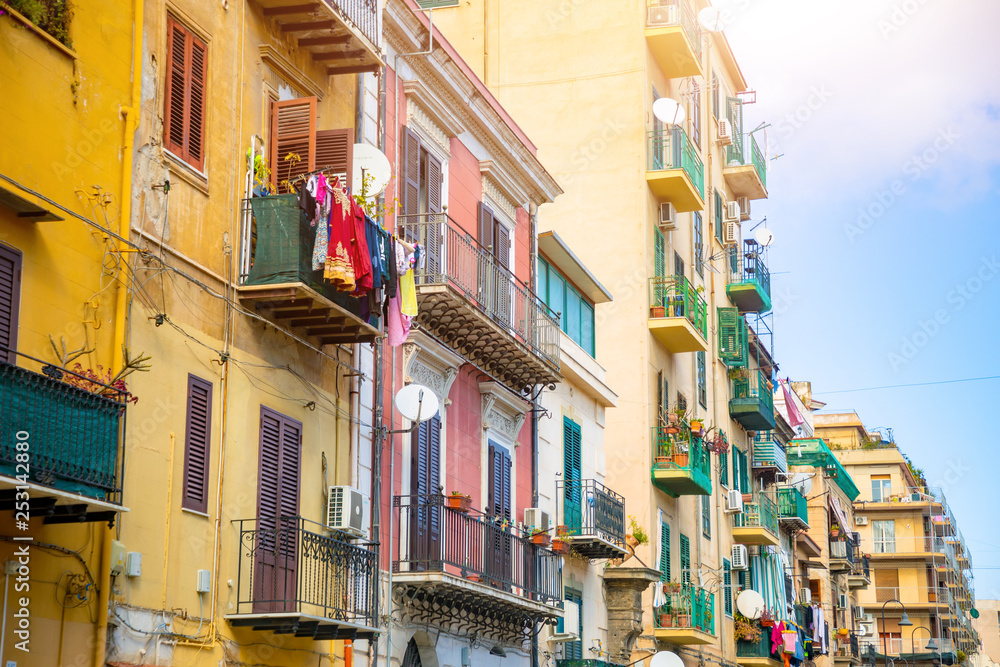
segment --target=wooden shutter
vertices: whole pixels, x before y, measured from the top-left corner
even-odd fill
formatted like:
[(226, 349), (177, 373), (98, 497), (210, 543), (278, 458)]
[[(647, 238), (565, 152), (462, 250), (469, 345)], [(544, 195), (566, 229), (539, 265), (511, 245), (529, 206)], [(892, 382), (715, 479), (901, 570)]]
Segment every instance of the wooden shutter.
[(728, 452), (723, 452), (719, 454), (720, 464), (720, 480), (721, 484), (728, 487), (729, 485), (729, 467)]
[(182, 507), (207, 514), (210, 455), (212, 398), (212, 383), (189, 374), (187, 390), (187, 412), (185, 442)]
[(739, 315), (738, 308), (718, 308), (717, 313), (719, 337), (718, 343), (719, 347), (719, 358), (730, 367), (737, 367), (746, 366), (749, 352), (748, 347), (748, 332), (745, 317)]
[(679, 540), (680, 542), (680, 559), (682, 571), (682, 580), (685, 585), (690, 585), (691, 581), (691, 573), (690, 546), (689, 539), (685, 534), (680, 534)]
[(714, 202), (713, 206), (714, 210), (714, 217), (715, 235), (719, 242), (723, 244), (723, 206), (722, 197), (717, 189), (714, 192)]
[(732, 593), (732, 573), (731, 564), (728, 559), (723, 559), (724, 571), (723, 585), (724, 605), (724, 610), (727, 616), (733, 616)]
[(491, 253), (494, 243), (494, 216), (490, 208), (484, 204), (480, 203), (479, 210), (479, 242), (484, 250)]
[(664, 236), (662, 232), (658, 230), (654, 230), (654, 261), (655, 277), (662, 278), (666, 276), (666, 262), (665, 258), (666, 254), (666, 245)]
[(350, 128), (343, 129), (322, 130), (315, 132), (315, 162), (314, 169), (330, 170), (326, 176), (336, 175), (344, 187), (352, 189), (354, 130)]
[(510, 248), (511, 244), (510, 233), (506, 226), (494, 218), (495, 222), (495, 231), (493, 237), (493, 254), (497, 259), (499, 264), (505, 268), (509, 268)]
[(669, 525), (665, 523), (661, 523), (660, 540), (661, 560), (659, 569), (661, 573), (661, 581), (668, 582), (671, 580), (671, 565), (670, 542), (670, 529)]
[(260, 421), (260, 450), (258, 492), (258, 524), (262, 530), (273, 529), (278, 526), (278, 518), (298, 515), (301, 436), (301, 423), (262, 406)]
[[(402, 209), (402, 214), (406, 216), (415, 215), (420, 213), (419, 195), (420, 191), (420, 162), (421, 146), (419, 137), (411, 130), (403, 125), (401, 133), (403, 142)], [(415, 218), (409, 222), (419, 222)]]
[(509, 520), (512, 518), (511, 488), (511, 473), (512, 461), (506, 449), (501, 446), (491, 444), (489, 448), (490, 465), (489, 474), (490, 481), (489, 492), (489, 511), (491, 515)]
[(164, 147), (198, 170), (204, 169), (204, 155), (206, 114), (207, 50), (206, 44), (172, 17), (168, 16), (164, 125)]
[[(441, 269), (442, 247), (442, 226), (447, 222), (444, 215), (429, 216), (430, 223), (427, 227), (424, 242), (427, 254), (426, 259), (426, 269), (428, 274), (435, 275), (443, 273)], [(442, 196), (443, 171), (441, 162), (434, 155), (427, 154), (427, 167), (426, 171), (427, 183), (428, 213), (442, 213)]]
[(703, 534), (710, 539), (711, 536), (711, 523), (710, 500), (710, 496), (706, 495), (701, 496), (702, 522)]
[(4, 359), (11, 364), (16, 364), (16, 355), (19, 314), (19, 307), (21, 287), (22, 253), (10, 247), (0, 244), (0, 347), (7, 350), (0, 349), (0, 359)]
[[(272, 170), (272, 186), (282, 193), (289, 193), (289, 188), (281, 183), (299, 175), (315, 170), (316, 156), (316, 132), (317, 99), (315, 96), (274, 102), (271, 111), (271, 119), (269, 156)], [(298, 160), (286, 160), (288, 155), (298, 155)]]

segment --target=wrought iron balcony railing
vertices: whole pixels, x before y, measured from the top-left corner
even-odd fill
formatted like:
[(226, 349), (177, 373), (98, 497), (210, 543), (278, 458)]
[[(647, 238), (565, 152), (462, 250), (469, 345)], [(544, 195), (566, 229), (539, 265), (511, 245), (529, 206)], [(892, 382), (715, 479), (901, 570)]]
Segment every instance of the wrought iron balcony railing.
[(680, 591), (665, 593), (666, 603), (662, 606), (654, 609), (654, 627), (662, 629), (696, 629), (711, 635), (715, 635), (714, 624), (714, 595), (701, 588), (685, 584)]
[(744, 511), (733, 515), (733, 526), (737, 528), (746, 528), (759, 527), (765, 529), (778, 536), (778, 522), (777, 505), (769, 496), (758, 492), (753, 494), (753, 499), (750, 503), (744, 502)]
[(531, 537), (509, 521), (488, 516), (472, 510), (465, 511), (447, 506), (443, 495), (407, 496), (393, 497), (399, 532), (393, 545), (393, 572), (442, 572), (465, 578), (538, 603), (559, 607), (563, 598), (561, 558), (548, 549), (533, 543)]
[(624, 552), (625, 546), (625, 511), (624, 498), (595, 480), (584, 480), (580, 481), (559, 479), (557, 483), (557, 496), (562, 502), (559, 524), (566, 526), (568, 537), (595, 538), (616, 546)]
[[(0, 361), (0, 430), (4, 435), (0, 444), (0, 474), (48, 487), (116, 504), (121, 504), (123, 454), (120, 450), (121, 435), (124, 427), (128, 394), (124, 389), (107, 385), (80, 373), (54, 367), (39, 359), (0, 347), (6, 355), (14, 354), (18, 362), (42, 371), (35, 372), (25, 367)], [(27, 460), (17, 448), (18, 442), (27, 442), (29, 447)]]
[(510, 335), (555, 369), (559, 369), (560, 349), (559, 316), (553, 312), (522, 282), (488, 250), (445, 213), (398, 216), (399, 233), (402, 237), (422, 244), (427, 252), (424, 267), (414, 270), (418, 291), (420, 286), (443, 285), (455, 290)]
[(683, 276), (678, 275), (665, 277), (650, 277), (650, 298), (651, 318), (664, 318), (683, 317), (687, 319), (702, 336), (707, 340), (707, 304), (704, 296)]
[(379, 4), (377, 0), (321, 0), (339, 10), (340, 15), (354, 24), (376, 49), (380, 47)]
[[(362, 636), (378, 632), (378, 567), (376, 545), (361, 541), (353, 542), (345, 535), (298, 516), (286, 516), (279, 519), (271, 518), (239, 520), (239, 556), (236, 610), (230, 619), (232, 623), (279, 631), (281, 626), (267, 627), (265, 617), (327, 619), (330, 627), (343, 626), (348, 635), (355, 630)], [(239, 616), (249, 616), (248, 623), (241, 623)]]
[(695, 147), (684, 130), (680, 126), (676, 126), (671, 129), (653, 130), (649, 135), (649, 154), (648, 171), (655, 171), (678, 169), (682, 169), (688, 177), (700, 196), (704, 200), (704, 165)]

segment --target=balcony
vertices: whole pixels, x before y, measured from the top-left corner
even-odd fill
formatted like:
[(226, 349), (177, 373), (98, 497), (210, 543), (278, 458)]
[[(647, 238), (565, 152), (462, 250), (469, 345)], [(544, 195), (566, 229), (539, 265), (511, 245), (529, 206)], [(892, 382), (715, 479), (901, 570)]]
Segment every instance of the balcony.
[(728, 263), (729, 269), (726, 291), (730, 300), (740, 311), (765, 313), (771, 310), (770, 279), (769, 271), (763, 258), (762, 252), (756, 242), (751, 239), (744, 241), (744, 249), (741, 255), (736, 247), (730, 251)]
[(786, 449), (775, 437), (773, 431), (758, 431), (753, 438), (753, 469), (786, 473), (788, 469)]
[(416, 321), (446, 345), (518, 392), (529, 386), (560, 382), (560, 331), (557, 317), (510, 271), (445, 213), (398, 216), (399, 231), (402, 236), (425, 246), (427, 257), (424, 267), (415, 270), (419, 311)]
[(862, 551), (869, 553), (873, 562), (880, 562), (902, 560), (915, 560), (919, 559), (937, 561), (943, 561), (947, 560), (946, 551), (946, 546), (940, 538), (932, 537), (907, 537), (901, 536), (880, 538), (876, 540), (867, 535), (862, 542)]
[(852, 570), (854, 566), (855, 552), (853, 541), (846, 539), (831, 539), (829, 543), (829, 569), (831, 572), (840, 571), (848, 571)]
[(848, 586), (852, 589), (865, 589), (870, 585), (871, 580), (870, 557), (860, 554), (856, 549), (854, 564), (848, 575)]
[(249, 268), (240, 277), (237, 295), (241, 302), (275, 324), (320, 346), (373, 341), (380, 336), (380, 330), (363, 319), (360, 300), (336, 289), (323, 279), (322, 271), (312, 271), (311, 260), (316, 234), (298, 205), (295, 193), (244, 200), (244, 211), (253, 212), (243, 218), (253, 222), (256, 233), (256, 244), (246, 243), (240, 265)]
[(849, 664), (860, 664), (861, 662), (859, 639), (857, 635), (852, 632), (847, 635), (843, 635), (838, 632), (835, 636), (835, 647), (833, 654), (835, 662)]
[(645, 38), (653, 57), (667, 78), (675, 78), (702, 75), (701, 60), (702, 53), (701, 32), (693, 9), (686, 0), (660, 1), (647, 7)]
[(648, 326), (653, 335), (672, 353), (696, 352), (707, 352), (709, 348), (707, 340), (707, 306), (704, 296), (683, 276), (671, 276), (650, 278), (650, 311)]
[(595, 480), (572, 481), (559, 479), (557, 483), (557, 496), (561, 501), (558, 525), (566, 527), (560, 537), (569, 543), (571, 549), (583, 557), (597, 559), (617, 559), (628, 553), (625, 543), (625, 515), (624, 498)]
[(860, 655), (863, 660), (880, 664), (888, 658), (889, 663), (897, 660), (904, 661), (911, 665), (921, 662), (949, 665), (956, 664), (956, 646), (954, 640), (947, 638), (933, 638), (934, 648), (928, 649), (931, 638), (918, 636), (914, 638), (880, 638), (870, 637), (862, 638), (859, 642)]
[(723, 169), (723, 175), (735, 198), (745, 196), (752, 200), (767, 198), (766, 179), (767, 167), (764, 155), (757, 143), (755, 137), (751, 134), (748, 141), (734, 137), (734, 141), (726, 148), (726, 165)]
[(712, 485), (710, 470), (710, 456), (701, 439), (692, 436), (687, 425), (682, 421), (675, 425), (660, 426), (652, 428), (653, 446), (653, 463), (651, 473), (653, 485), (673, 497), (685, 495), (711, 495)]
[(778, 488), (778, 510), (779, 520), (783, 525), (787, 525), (794, 529), (803, 530), (809, 530), (807, 500), (797, 487)]
[(29, 516), (47, 525), (96, 521), (113, 523), (118, 512), (129, 511), (121, 506), (123, 462), (119, 450), (126, 414), (128, 394), (121, 389), (96, 382), (82, 375), (52, 366), (39, 359), (8, 350), (22, 366), (0, 362), (0, 431), (4, 434), (0, 447), (0, 510), (14, 511), (17, 492), (27, 492)]
[(486, 626), (520, 627), (561, 617), (562, 600), (562, 558), (546, 548), (534, 544), (530, 536), (511, 523), (497, 520), (474, 510), (465, 511), (445, 505), (445, 496), (396, 496), (392, 500), (399, 530), (393, 541), (393, 585), (405, 591), (403, 595), (416, 614), (441, 614), (448, 618), (471, 616)]
[(385, 64), (381, 56), (381, 24), (378, 0), (314, 0), (304, 3), (292, 3), (288, 0), (258, 0), (265, 18), (275, 21), (281, 33), (288, 36), (299, 47), (310, 52), (312, 61), (327, 65), (327, 75), (350, 74), (376, 71)]
[(743, 511), (733, 515), (733, 524), (732, 531), (733, 541), (740, 544), (757, 545), (779, 545), (777, 506), (771, 498), (761, 493), (754, 493), (751, 502), (746, 502), (746, 494), (744, 498)]
[(782, 652), (771, 653), (771, 634), (767, 628), (760, 628), (756, 621), (754, 622), (761, 631), (760, 641), (755, 642), (738, 639), (736, 643), (736, 651), (737, 663), (743, 667), (780, 667), (783, 663)]
[(909, 612), (920, 611), (935, 613), (949, 610), (957, 612), (957, 603), (955, 599), (948, 591), (946, 587), (908, 586), (897, 586), (893, 587), (877, 586), (873, 589), (875, 593), (875, 601), (879, 604), (893, 600), (897, 600), (905, 605)]
[(666, 593), (666, 604), (654, 610), (654, 635), (657, 640), (680, 645), (692, 645), (711, 644), (716, 641), (714, 626), (714, 595), (703, 589), (685, 584), (681, 591)]
[(772, 388), (770, 381), (763, 372), (757, 369), (734, 369), (738, 372), (732, 380), (732, 397), (729, 402), (730, 416), (747, 430), (763, 431), (775, 429), (776, 424), (774, 414)]
[(610, 663), (602, 660), (594, 659), (558, 659), (556, 662), (556, 667), (624, 667), (615, 663)]
[(282, 518), (239, 520), (238, 571), (235, 612), (225, 615), (231, 626), (319, 640), (334, 640), (371, 638), (379, 633), (378, 604), (379, 572), (376, 545), (360, 541), (354, 542), (345, 536), (322, 525), (297, 516)]
[(648, 148), (649, 152), (646, 175), (647, 184), (658, 200), (671, 202), (679, 213), (704, 210), (704, 166), (695, 147), (681, 127), (674, 127), (668, 130), (655, 130), (649, 133)]

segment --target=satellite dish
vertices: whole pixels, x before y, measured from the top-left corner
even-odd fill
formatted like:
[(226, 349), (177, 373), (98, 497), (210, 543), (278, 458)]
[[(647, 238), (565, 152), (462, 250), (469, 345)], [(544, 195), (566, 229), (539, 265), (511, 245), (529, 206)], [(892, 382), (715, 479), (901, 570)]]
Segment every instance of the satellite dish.
[(705, 30), (709, 32), (718, 32), (723, 30), (725, 26), (725, 22), (722, 15), (722, 10), (716, 7), (706, 7), (699, 12), (697, 19), (700, 26)]
[(812, 473), (799, 472), (791, 476), (788, 481), (790, 486), (797, 488), (805, 496), (807, 497), (812, 488)]
[(661, 651), (654, 654), (650, 659), (650, 667), (684, 667), (684, 663), (680, 656), (670, 651)]
[(366, 193), (368, 199), (378, 197), (386, 188), (391, 176), (391, 165), (388, 159), (382, 151), (368, 144), (354, 144), (353, 151), (353, 162), (352, 193), (360, 194), (364, 188), (364, 178), (369, 179)]
[(652, 109), (655, 117), (662, 122), (671, 125), (675, 125), (683, 123), (686, 117), (686, 113), (683, 106), (678, 102), (670, 98), (660, 98), (653, 102)]
[(757, 591), (749, 589), (740, 593), (737, 597), (737, 608), (742, 615), (751, 619), (758, 619), (763, 611), (766, 609), (763, 598)]
[(980, 613), (977, 608), (973, 608), (969, 611), (970, 615), (973, 619), (978, 619), (980, 615)]
[(766, 227), (761, 227), (756, 230), (754, 237), (759, 244), (766, 247), (773, 243), (774, 235), (772, 231)]
[(395, 396), (394, 403), (397, 411), (404, 417), (413, 422), (424, 422), (438, 413), (439, 403), (437, 397), (431, 389), (423, 385), (417, 384), (410, 384), (399, 390)]

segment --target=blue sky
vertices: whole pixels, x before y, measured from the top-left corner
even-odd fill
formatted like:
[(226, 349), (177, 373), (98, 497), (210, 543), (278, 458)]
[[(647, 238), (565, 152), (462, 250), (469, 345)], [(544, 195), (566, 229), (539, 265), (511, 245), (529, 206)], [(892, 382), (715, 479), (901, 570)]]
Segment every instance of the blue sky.
[(744, 110), (748, 128), (767, 121), (771, 165), (768, 201), (753, 203), (753, 222), (765, 217), (776, 238), (770, 256), (775, 317), (775, 351), (783, 377), (812, 381), (815, 395), (833, 409), (856, 410), (868, 427), (891, 426), (901, 447), (947, 495), (974, 559), (975, 571), (977, 598), (1000, 598), (1000, 539), (996, 471), (1000, 466), (995, 426), (1000, 400), (1000, 380), (845, 393), (824, 392), (1000, 375), (1000, 44), (994, 35), (1000, 22), (1000, 3), (983, 0), (842, 0), (832, 3), (809, 0), (719, 0), (728, 20), (726, 33), (758, 101)]

